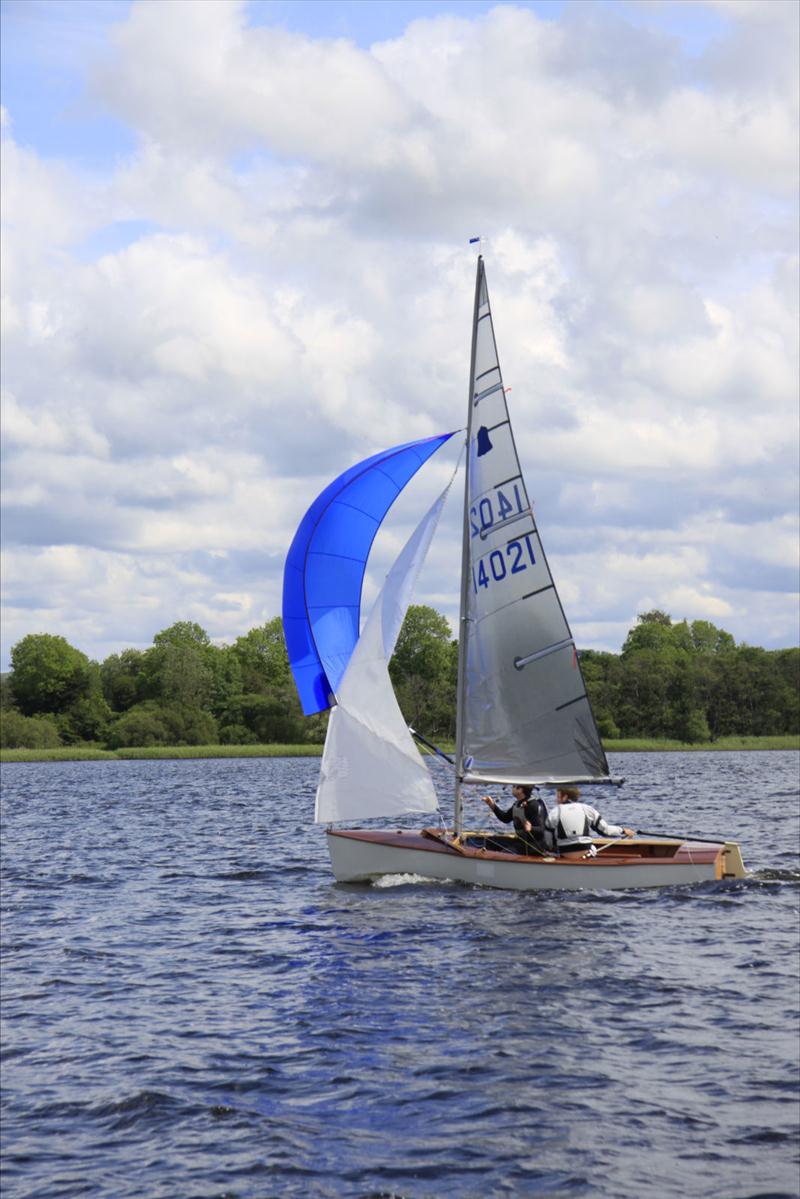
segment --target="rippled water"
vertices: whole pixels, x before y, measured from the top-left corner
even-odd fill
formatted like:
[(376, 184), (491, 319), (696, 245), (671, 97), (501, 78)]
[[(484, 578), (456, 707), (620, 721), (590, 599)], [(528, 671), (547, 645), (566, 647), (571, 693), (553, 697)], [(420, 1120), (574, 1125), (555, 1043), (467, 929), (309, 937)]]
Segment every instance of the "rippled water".
[(310, 826), (318, 762), (309, 759), (23, 764), (3, 766), (4, 917), (2, 1130), (4, 1199), (339, 1196), (441, 1199), (448, 1196), (787, 1197), (798, 1195), (798, 754), (619, 755), (611, 767), (630, 781), (599, 804), (608, 817), (654, 831), (738, 834), (752, 878), (651, 892), (513, 893), (399, 879), (382, 886), (340, 886), (332, 881), (322, 832)]

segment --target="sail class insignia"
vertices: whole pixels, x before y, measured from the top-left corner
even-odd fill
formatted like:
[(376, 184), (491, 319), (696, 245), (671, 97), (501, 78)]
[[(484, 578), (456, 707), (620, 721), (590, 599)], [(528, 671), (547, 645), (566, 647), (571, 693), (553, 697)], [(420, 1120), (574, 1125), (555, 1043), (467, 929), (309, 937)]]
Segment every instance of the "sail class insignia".
[(490, 437), (488, 428), (482, 425), (477, 431), (476, 439), (477, 451), (477, 457), (481, 457), (490, 452), (493, 448)]

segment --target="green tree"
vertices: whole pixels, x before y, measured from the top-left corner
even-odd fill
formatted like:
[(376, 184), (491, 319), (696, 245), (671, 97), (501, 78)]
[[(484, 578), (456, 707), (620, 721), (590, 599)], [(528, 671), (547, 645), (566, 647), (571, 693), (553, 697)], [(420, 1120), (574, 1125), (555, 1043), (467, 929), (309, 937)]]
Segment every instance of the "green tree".
[(290, 691), (277, 689), (266, 694), (247, 694), (242, 696), (241, 705), (242, 724), (253, 733), (256, 742), (264, 744), (273, 743), (303, 743), (306, 739), (305, 721), (297, 696)]
[(224, 745), (249, 745), (258, 743), (258, 739), (255, 733), (243, 723), (239, 722), (234, 722), (220, 726), (220, 743)]
[(14, 697), (11, 682), (11, 676), (10, 672), (5, 672), (0, 675), (0, 711), (4, 711), (15, 707)]
[(89, 658), (60, 636), (42, 633), (25, 635), (11, 650), (11, 689), (17, 705), (24, 715), (63, 711), (74, 701), (88, 694), (90, 689)]
[(588, 650), (581, 650), (579, 654), (581, 668), (590, 701), (601, 737), (613, 739), (622, 735), (613, 713), (618, 712), (622, 669), (619, 656), (607, 652)]
[(210, 672), (210, 688), (208, 700), (208, 706), (215, 718), (224, 723), (228, 720), (229, 716), (243, 690), (242, 671), (240, 661), (233, 651), (232, 647), (218, 647), (211, 644), (206, 651), (206, 664)]
[(125, 712), (135, 704), (148, 698), (147, 658), (145, 653), (136, 649), (129, 648), (105, 658), (100, 668), (102, 686), (105, 699), (115, 712)]
[(46, 716), (38, 717), (26, 717), (13, 708), (5, 708), (0, 719), (0, 748), (28, 748), (32, 749), (55, 748), (62, 745), (54, 719)]
[[(97, 686), (93, 687), (87, 695), (76, 700), (63, 712), (58, 717), (57, 724), (62, 740), (68, 744), (83, 741), (104, 741), (109, 726), (114, 716), (101, 691), (98, 678)], [(96, 670), (96, 664), (92, 663)]]
[(630, 630), (622, 649), (623, 656), (628, 656), (633, 653), (646, 650), (658, 652), (666, 648), (674, 646), (674, 637), (672, 621), (669, 615), (659, 610), (652, 611), (637, 615), (637, 625)]
[(735, 648), (735, 641), (732, 635), (718, 628), (710, 622), (702, 620), (692, 622), (690, 629), (692, 648), (699, 654), (712, 654), (727, 653)]
[(210, 645), (210, 639), (206, 631), (197, 622), (179, 621), (156, 634), (153, 639), (154, 647), (161, 648), (168, 646), (185, 645), (199, 647), (205, 647)]
[(389, 666), (389, 671), (401, 709), (407, 722), (427, 736), (451, 739), (455, 733), (456, 685), (457, 679), (457, 644), (453, 642), (448, 621), (433, 608), (425, 605), (410, 605), (406, 613)]
[(145, 673), (148, 680), (147, 693), (167, 704), (194, 709), (204, 709), (210, 701), (213, 683), (213, 672), (209, 661), (211, 645), (207, 632), (194, 622), (180, 621), (155, 635), (153, 646), (146, 654)]
[(624, 666), (619, 693), (619, 708), (613, 715), (624, 737), (639, 737), (643, 736), (666, 737), (671, 734), (671, 717), (669, 694), (674, 668), (674, 657), (651, 649), (643, 649), (635, 653), (630, 652), (623, 657)]
[(156, 745), (165, 745), (169, 743), (169, 732), (158, 705), (153, 701), (145, 701), (131, 707), (112, 723), (107, 734), (107, 745), (112, 749), (127, 747), (144, 747)]
[(156, 701), (149, 700), (136, 705), (116, 719), (109, 728), (107, 742), (110, 748), (156, 745), (202, 745), (218, 743), (219, 733), (216, 722), (211, 714), (200, 709), (183, 707), (175, 704), (160, 704)]
[(678, 715), (673, 723), (672, 733), (675, 738), (684, 742), (696, 744), (706, 742), (712, 738), (705, 712), (701, 707), (695, 707)]
[(187, 643), (183, 644), (167, 644), (160, 649), (159, 690), (164, 701), (179, 707), (202, 709), (208, 705), (211, 698), (213, 679), (207, 648)]
[(433, 682), (438, 682), (447, 679), (451, 660), (450, 646), (452, 635), (446, 618), (430, 606), (413, 604), (408, 607), (389, 666), (392, 679), (401, 679), (413, 676)]
[(260, 693), (271, 687), (282, 687), (291, 686), (291, 674), (281, 617), (276, 617), (262, 625), (254, 628), (236, 640), (230, 649), (240, 664), (243, 691), (247, 693)]
[(800, 648), (772, 651), (769, 656), (772, 667), (780, 683), (782, 694), (782, 727), (780, 731), (786, 733), (800, 733)]

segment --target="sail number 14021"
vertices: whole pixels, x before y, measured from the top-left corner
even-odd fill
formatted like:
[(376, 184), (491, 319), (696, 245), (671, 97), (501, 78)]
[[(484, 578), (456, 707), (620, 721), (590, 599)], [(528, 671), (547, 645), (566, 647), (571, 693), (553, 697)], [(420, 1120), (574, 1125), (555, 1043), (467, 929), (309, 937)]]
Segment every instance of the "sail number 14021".
[(509, 541), (502, 549), (496, 549), (481, 558), (478, 563), (472, 566), (473, 591), (477, 594), (480, 587), (488, 587), (494, 582), (500, 582), (510, 575), (521, 573), (537, 563), (535, 557), (530, 535), (526, 533), (523, 537)]
[(470, 506), (470, 518), (471, 536), (485, 535), (497, 524), (501, 524), (526, 510), (520, 491), (519, 483), (514, 482), (513, 487), (512, 498), (508, 497), (500, 486), (495, 487), (493, 496), (489, 494), (485, 495), (474, 505)]

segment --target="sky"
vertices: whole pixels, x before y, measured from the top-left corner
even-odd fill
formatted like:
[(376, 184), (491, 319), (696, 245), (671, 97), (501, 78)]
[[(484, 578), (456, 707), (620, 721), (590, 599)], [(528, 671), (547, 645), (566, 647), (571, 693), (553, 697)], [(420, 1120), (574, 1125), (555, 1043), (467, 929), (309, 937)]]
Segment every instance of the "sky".
[[(578, 646), (618, 652), (638, 613), (659, 607), (677, 620), (709, 620), (748, 644), (780, 649), (798, 642), (798, 12), (795, 0), (486, 3), (188, 0), (7, 0), (2, 5), (2, 303), (3, 671), (12, 646), (29, 632), (57, 633), (96, 660), (130, 646), (142, 648), (175, 620), (197, 621), (219, 645), (280, 614), (283, 560), (296, 527), (319, 490), (349, 466), (379, 449), (465, 425), (476, 250), (468, 240), (480, 235), (515, 438), (547, 556)], [(459, 453), (454, 437), (409, 486), (374, 544), (366, 595), (369, 601), (422, 510), (449, 478)], [(457, 482), (415, 598), (457, 618), (461, 512)]]

